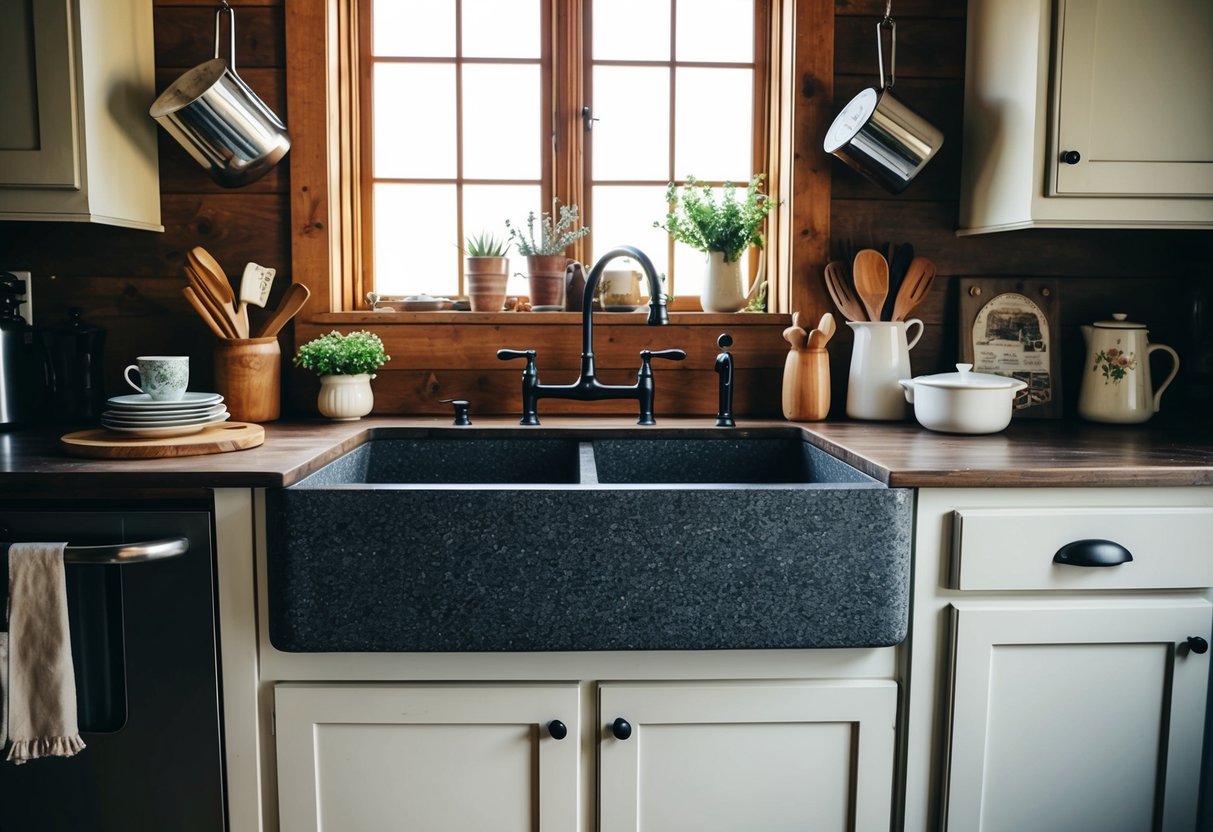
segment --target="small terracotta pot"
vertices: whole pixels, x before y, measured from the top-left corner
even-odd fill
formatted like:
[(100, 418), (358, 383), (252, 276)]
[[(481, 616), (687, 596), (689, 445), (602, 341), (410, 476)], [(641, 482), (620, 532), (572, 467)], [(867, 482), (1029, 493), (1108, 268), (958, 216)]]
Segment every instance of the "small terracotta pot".
[(499, 312), (503, 309), (509, 273), (509, 262), (507, 257), (478, 257), (466, 257), (465, 264), (466, 287), (471, 311)]
[(214, 370), (216, 390), (222, 395), (233, 420), (247, 422), (263, 422), (276, 420), (280, 417), (281, 355), (277, 337), (256, 338), (224, 341), (214, 348)]
[(531, 255), (527, 257), (530, 300), (532, 306), (555, 306), (563, 309), (565, 300), (565, 274), (566, 266), (573, 261), (562, 255)]

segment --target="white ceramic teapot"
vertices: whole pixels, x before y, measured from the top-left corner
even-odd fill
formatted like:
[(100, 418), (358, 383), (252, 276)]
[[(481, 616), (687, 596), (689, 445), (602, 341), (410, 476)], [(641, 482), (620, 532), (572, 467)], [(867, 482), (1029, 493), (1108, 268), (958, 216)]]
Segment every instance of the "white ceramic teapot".
[[(1080, 417), (1097, 422), (1128, 424), (1147, 422), (1159, 408), (1161, 395), (1174, 378), (1179, 368), (1179, 356), (1170, 346), (1148, 343), (1146, 325), (1127, 321), (1125, 313), (1115, 313), (1111, 321), (1102, 321), (1081, 327), (1086, 346), (1087, 356), (1081, 382), (1078, 409)], [(1158, 350), (1168, 352), (1173, 359), (1171, 371), (1156, 391), (1152, 388), (1149, 355)]]

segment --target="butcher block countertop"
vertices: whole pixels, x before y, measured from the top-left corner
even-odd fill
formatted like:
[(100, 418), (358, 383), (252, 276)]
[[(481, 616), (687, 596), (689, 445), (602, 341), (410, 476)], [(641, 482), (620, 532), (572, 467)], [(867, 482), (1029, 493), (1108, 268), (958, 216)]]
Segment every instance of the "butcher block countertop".
[(473, 427), (453, 427), (448, 417), (373, 417), (350, 423), (308, 420), (265, 424), (265, 444), (242, 451), (179, 458), (95, 460), (67, 456), (57, 439), (68, 430), (29, 429), (0, 434), (0, 499), (27, 496), (92, 496), (115, 489), (126, 495), (199, 491), (215, 487), (275, 487), (289, 485), (372, 437), (401, 433), (412, 436), (453, 436), (468, 432), (540, 435), (571, 429), (598, 434), (678, 435), (689, 432), (746, 434), (755, 429), (780, 428), (793, 436), (799, 430), (807, 440), (893, 487), (1014, 487), (1213, 486), (1213, 430), (1201, 424), (1188, 427), (1109, 426), (1075, 422), (1017, 421), (1002, 433), (985, 436), (953, 436), (929, 432), (913, 423), (825, 422), (796, 424), (778, 420), (739, 420), (736, 428), (715, 428), (713, 418), (659, 418), (655, 427), (638, 428), (632, 418), (615, 416), (545, 417), (542, 426), (523, 428), (511, 417), (475, 417)]

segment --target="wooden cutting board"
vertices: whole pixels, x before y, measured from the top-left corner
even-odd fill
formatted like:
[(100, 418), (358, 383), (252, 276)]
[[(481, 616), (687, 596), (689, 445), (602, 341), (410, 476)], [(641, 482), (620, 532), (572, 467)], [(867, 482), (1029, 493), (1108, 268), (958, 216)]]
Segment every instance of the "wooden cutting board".
[(60, 437), (61, 447), (69, 454), (91, 458), (126, 459), (167, 458), (220, 453), (256, 447), (264, 443), (264, 430), (258, 423), (226, 422), (189, 435), (163, 438), (125, 438), (102, 427), (70, 433)]

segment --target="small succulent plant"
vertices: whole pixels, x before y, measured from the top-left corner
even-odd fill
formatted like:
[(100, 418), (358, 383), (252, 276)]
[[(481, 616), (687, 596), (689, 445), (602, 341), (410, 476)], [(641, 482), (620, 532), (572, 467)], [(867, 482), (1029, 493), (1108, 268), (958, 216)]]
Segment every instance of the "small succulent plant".
[(469, 235), (466, 240), (465, 254), (469, 257), (504, 257), (509, 250), (510, 244), (507, 240), (500, 239), (486, 230), (478, 235)]

